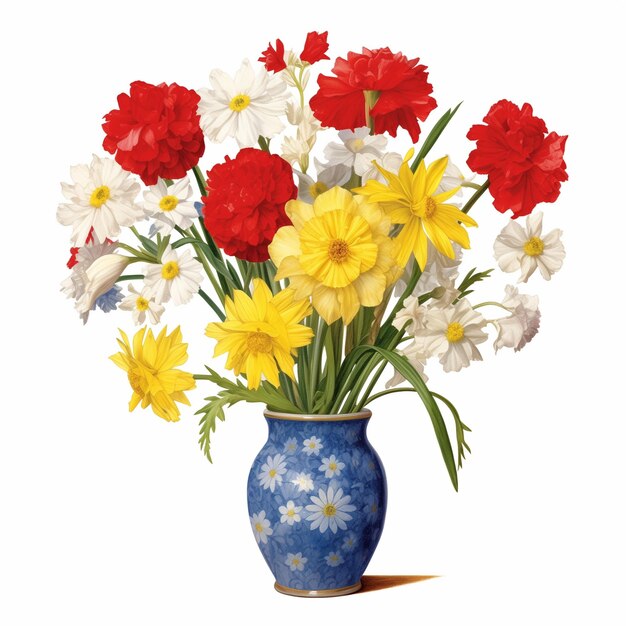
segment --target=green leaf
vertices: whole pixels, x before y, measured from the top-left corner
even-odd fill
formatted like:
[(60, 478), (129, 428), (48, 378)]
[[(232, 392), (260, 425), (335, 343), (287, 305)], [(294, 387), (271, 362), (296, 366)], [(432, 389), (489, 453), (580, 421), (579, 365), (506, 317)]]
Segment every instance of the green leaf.
[(454, 489), (458, 492), (458, 478), (455, 459), (447, 429), (436, 401), (432, 394), (420, 376), (409, 362), (405, 356), (374, 345), (367, 345), (354, 348), (353, 353), (366, 353), (371, 351), (380, 355), (398, 371), (413, 387), (420, 397), (430, 417), (440, 449)]
[(224, 406), (230, 406), (239, 400), (233, 398), (228, 394), (221, 395), (205, 398), (209, 403), (195, 413), (203, 415), (200, 421), (200, 432), (199, 445), (207, 458), (212, 464), (212, 458), (210, 452), (210, 434), (216, 430), (216, 419), (225, 420)]
[(443, 402), (449, 409), (455, 421), (456, 429), (457, 451), (457, 460), (458, 468), (462, 468), (462, 462), (465, 457), (465, 449), (471, 454), (471, 450), (465, 440), (465, 432), (471, 432), (471, 429), (461, 421), (459, 414), (455, 406), (445, 397), (435, 392), (431, 392), (433, 396)]
[(419, 164), (427, 155), (434, 146), (436, 142), (456, 113), (462, 103), (461, 101), (454, 109), (446, 111), (438, 121), (430, 132), (420, 149), (416, 157), (411, 166), (411, 170), (415, 172)]
[(476, 272), (476, 268), (472, 268), (463, 279), (458, 287), (459, 295), (455, 301), (456, 302), (474, 291), (469, 288), (476, 283), (488, 278), (493, 270), (493, 268), (480, 272)]
[(158, 259), (157, 254), (157, 245), (150, 239), (144, 236), (139, 235), (139, 239), (145, 251), (151, 255)]

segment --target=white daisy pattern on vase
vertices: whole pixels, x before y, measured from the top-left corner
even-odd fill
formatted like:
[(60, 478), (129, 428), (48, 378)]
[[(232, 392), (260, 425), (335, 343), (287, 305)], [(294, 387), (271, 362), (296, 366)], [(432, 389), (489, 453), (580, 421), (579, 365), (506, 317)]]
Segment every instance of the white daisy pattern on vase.
[(202, 264), (194, 258), (190, 250), (185, 250), (180, 256), (169, 244), (162, 256), (161, 263), (146, 265), (144, 269), (145, 285), (150, 293), (158, 304), (165, 303), (171, 299), (174, 304), (185, 304), (199, 291), (203, 276)]
[(560, 239), (562, 234), (561, 229), (554, 229), (542, 238), (542, 225), (543, 213), (538, 211), (528, 216), (525, 229), (516, 221), (512, 219), (497, 237), (494, 246), (494, 253), (500, 267), (505, 272), (514, 272), (520, 270), (521, 274), (518, 282), (526, 282), (538, 268), (544, 280), (550, 280), (552, 275), (561, 268), (565, 255), (565, 249)]
[(266, 512), (263, 510), (258, 513), (253, 514), (250, 520), (254, 535), (257, 543), (267, 544), (269, 535), (270, 537), (273, 533), (270, 522), (266, 517)]
[(197, 90), (201, 98), (198, 108), (201, 118), (201, 128), (210, 141), (221, 143), (228, 137), (234, 137), (238, 143), (240, 148), (256, 146), (259, 136), (270, 138), (281, 132), (285, 125), (278, 119), (285, 114), (287, 101), (290, 97), (286, 90), (286, 85), (278, 76), (271, 76), (263, 67), (253, 70), (250, 61), (246, 59), (233, 78), (221, 70), (216, 69), (211, 72), (209, 78), (212, 88)]
[(366, 516), (367, 522), (370, 523), (374, 522), (377, 518), (379, 513), (379, 503), (376, 497), (372, 496), (367, 499), (366, 504), (363, 509), (363, 512)]
[(354, 550), (358, 543), (358, 540), (356, 536), (353, 532), (348, 532), (344, 539), (342, 546), (342, 549), (347, 552)]
[(306, 520), (311, 522), (310, 530), (314, 530), (319, 529), (320, 533), (323, 533), (330, 529), (332, 533), (336, 534), (338, 529), (346, 530), (347, 526), (346, 522), (352, 519), (350, 513), (356, 510), (356, 507), (350, 503), (351, 499), (351, 495), (344, 495), (342, 488), (336, 490), (330, 485), (326, 491), (320, 489), (317, 496), (311, 496), (311, 500), (312, 504), (307, 505), (306, 509), (309, 513)]
[(288, 552), (287, 557), (285, 560), (285, 565), (289, 566), (290, 571), (303, 571), (304, 567), (308, 561), (307, 557), (303, 557), (301, 552), (295, 553), (297, 554), (289, 553)]
[(281, 515), (280, 521), (283, 525), (285, 523), (290, 526), (294, 526), (292, 524), (301, 522), (301, 518), (300, 513), (304, 506), (296, 506), (292, 500), (289, 500), (286, 505), (279, 507), (279, 512)]
[(93, 155), (91, 165), (82, 164), (69, 168), (73, 184), (61, 183), (63, 196), (70, 202), (60, 204), (57, 211), (57, 219), (61, 224), (73, 227), (71, 241), (77, 246), (83, 246), (89, 237), (92, 228), (95, 235), (99, 241), (103, 242), (108, 238), (114, 238), (120, 234), (122, 226), (130, 226), (144, 218), (143, 208), (134, 202), (141, 186), (114, 160)]
[(287, 454), (292, 454), (296, 452), (298, 447), (297, 440), (295, 437), (290, 437), (285, 443), (283, 451)]
[(294, 485), (298, 487), (298, 491), (300, 492), (304, 491), (306, 494), (314, 489), (314, 483), (310, 474), (302, 472), (297, 474), (295, 478), (291, 481)]
[(144, 200), (144, 208), (146, 216), (154, 218), (156, 230), (166, 236), (176, 227), (183, 229), (189, 228), (197, 217), (198, 213), (192, 201), (189, 201), (193, 194), (189, 179), (186, 177), (174, 182), (168, 187), (164, 179), (159, 179), (156, 185), (150, 187), (143, 192)]
[(309, 456), (314, 455), (319, 456), (320, 450), (324, 447), (321, 441), (321, 439), (315, 436), (311, 436), (303, 441), (303, 446), (302, 451), (306, 453)]
[(283, 481), (283, 475), (287, 472), (286, 467), (285, 456), (281, 454), (277, 454), (273, 457), (268, 455), (266, 462), (261, 467), (261, 472), (257, 475), (260, 485), (265, 489), (269, 488), (272, 493), (274, 492), (277, 485), (281, 485)]
[(330, 567), (336, 567), (343, 563), (344, 560), (340, 553), (336, 552), (331, 552), (324, 557), (327, 565)]
[(332, 478), (341, 474), (341, 470), (345, 469), (345, 464), (337, 459), (334, 454), (329, 457), (322, 458), (322, 463), (319, 468), (319, 471), (325, 472), (325, 478)]

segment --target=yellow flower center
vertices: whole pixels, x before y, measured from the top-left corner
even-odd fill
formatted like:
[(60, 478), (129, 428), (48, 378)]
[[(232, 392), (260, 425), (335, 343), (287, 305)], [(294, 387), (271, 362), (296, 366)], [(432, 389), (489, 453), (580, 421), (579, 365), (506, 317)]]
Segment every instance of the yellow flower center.
[(437, 204), (432, 197), (428, 197), (424, 200), (423, 213), (423, 217), (427, 218), (431, 218), (435, 212), (437, 208)]
[(536, 237), (532, 237), (524, 244), (523, 249), (525, 253), (529, 256), (537, 256), (542, 254), (544, 249), (544, 243), (540, 238)]
[(263, 531), (263, 525), (262, 527), (261, 523), (257, 522), (255, 525), (255, 530), (256, 528), (257, 532), (262, 533)]
[(329, 463), (328, 467), (331, 471), (335, 471), (337, 468), (337, 464), (333, 462)]
[(447, 340), (451, 343), (455, 343), (461, 341), (464, 336), (464, 328), (460, 323), (456, 322), (452, 322), (448, 327), (446, 332), (446, 336)]
[(351, 140), (348, 147), (354, 152), (357, 152), (361, 150), (364, 146), (365, 145), (363, 140), (359, 138), (353, 140)]
[(179, 268), (178, 264), (174, 261), (170, 261), (163, 265), (161, 272), (162, 278), (167, 280), (171, 280), (175, 278), (179, 273)]
[(336, 515), (336, 508), (334, 505), (329, 503), (328, 505), (327, 503), (323, 510), (324, 515), (328, 517), (331, 517)]
[(249, 106), (250, 102), (250, 96), (243, 94), (239, 94), (232, 98), (229, 104), (230, 109), (236, 112), (240, 112)]
[(269, 472), (269, 476), (272, 478), (274, 478), (276, 476), (277, 472), (275, 469), (271, 469)]
[(137, 310), (141, 311), (145, 311), (149, 309), (149, 301), (145, 298), (143, 296), (139, 296), (136, 301), (136, 306)]
[(293, 558), (292, 563), (293, 565), (297, 567), (300, 563), (300, 559), (296, 558)]
[(159, 204), (159, 208), (163, 211), (167, 212), (171, 211), (176, 208), (179, 201), (177, 197), (170, 195), (166, 195), (160, 200)]
[(378, 507), (376, 503), (375, 503), (371, 505), (370, 509), (372, 513), (376, 513), (378, 509)]
[(319, 181), (309, 186), (309, 192), (311, 196), (315, 199), (321, 194), (328, 191), (328, 186), (324, 183)]
[(345, 261), (349, 254), (349, 248), (348, 244), (345, 240), (341, 239), (334, 239), (330, 244), (328, 248), (328, 255), (331, 261), (335, 263), (341, 263)]
[(266, 332), (249, 332), (247, 339), (247, 346), (251, 353), (270, 353), (272, 350), (272, 339)]
[(316, 445), (315, 442), (310, 442), (308, 446), (311, 449), (315, 449)]
[(295, 513), (295, 510), (293, 509), (289, 509), (287, 512), (287, 516), (290, 517), (294, 517)]
[(330, 557), (329, 561), (336, 562), (338, 559), (338, 555), (334, 554)]
[(92, 193), (90, 199), (90, 204), (95, 208), (99, 208), (106, 203), (110, 196), (110, 190), (108, 186), (103, 185), (96, 188)]

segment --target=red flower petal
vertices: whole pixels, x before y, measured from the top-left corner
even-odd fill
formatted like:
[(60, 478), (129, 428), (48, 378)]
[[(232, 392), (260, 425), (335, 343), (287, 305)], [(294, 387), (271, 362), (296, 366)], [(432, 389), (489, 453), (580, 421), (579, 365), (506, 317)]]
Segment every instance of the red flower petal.
[(267, 71), (279, 72), (287, 67), (284, 58), (284, 46), (281, 40), (277, 39), (275, 49), (269, 42), (267, 48), (257, 60), (264, 63)]
[(329, 46), (327, 42), (328, 31), (321, 33), (314, 31), (307, 34), (303, 51), (300, 55), (300, 59), (310, 64), (314, 64), (318, 61), (330, 58), (325, 54), (328, 50)]

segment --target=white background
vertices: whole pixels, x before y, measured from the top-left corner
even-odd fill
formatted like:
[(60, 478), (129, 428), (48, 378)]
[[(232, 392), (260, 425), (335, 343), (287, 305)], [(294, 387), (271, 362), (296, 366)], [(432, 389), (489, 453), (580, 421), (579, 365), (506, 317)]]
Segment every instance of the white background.
[[(0, 623), (7, 625), (202, 624), (225, 622), (318, 624), (391, 621), (432, 624), (624, 624), (624, 411), (622, 403), (626, 325), (623, 312), (624, 179), (623, 68), (624, 48), (617, 3), (554, 3), (540, 2), (269, 3), (107, 2), (22, 3), (3, 16), (1, 127), (2, 189), (2, 401), (0, 443)], [(130, 392), (125, 377), (106, 357), (116, 350), (116, 326), (134, 331), (126, 313), (94, 314), (85, 328), (58, 290), (66, 270), (69, 231), (55, 222), (61, 180), (69, 180), (69, 167), (102, 152), (101, 118), (133, 79), (205, 87), (212, 67), (234, 72), (243, 57), (254, 59), (276, 36), (299, 51), (308, 30), (329, 30), (332, 58), (363, 46), (386, 46), (423, 59), (441, 109), (424, 125), (427, 131), (443, 109), (465, 101), (436, 150), (463, 165), (471, 146), (464, 136), (498, 98), (531, 103), (550, 129), (569, 136), (566, 153), (569, 178), (556, 205), (545, 205), (545, 228), (562, 228), (568, 256), (564, 267), (549, 284), (536, 275), (522, 291), (541, 295), (541, 333), (522, 353), (493, 355), (490, 343), (483, 346), (485, 360), (458, 374), (442, 375), (436, 362), (429, 369), (433, 388), (452, 398), (473, 431), (468, 438), (473, 451), (460, 475), (460, 493), (451, 489), (428, 418), (413, 395), (394, 395), (375, 404), (369, 435), (387, 467), (390, 494), (387, 528), (367, 573), (440, 575), (425, 582), (320, 603), (278, 595), (250, 531), (245, 502), (246, 473), (267, 432), (259, 406), (236, 406), (214, 436), (214, 466), (208, 464), (197, 447), (197, 418), (186, 408), (179, 424), (166, 423), (147, 411), (126, 412)], [(171, 327), (180, 321), (190, 345), (189, 369), (197, 372), (209, 361), (213, 343), (201, 335), (210, 313), (199, 300), (164, 317)], [(471, 211), (481, 227), (471, 232), (473, 248), (466, 266), (491, 267), (491, 242), (508, 219), (495, 211), (486, 197)], [(231, 144), (208, 148), (201, 164), (205, 170), (233, 149)], [(499, 299), (508, 278), (500, 274), (476, 298)], [(191, 394), (198, 408), (206, 388)]]

